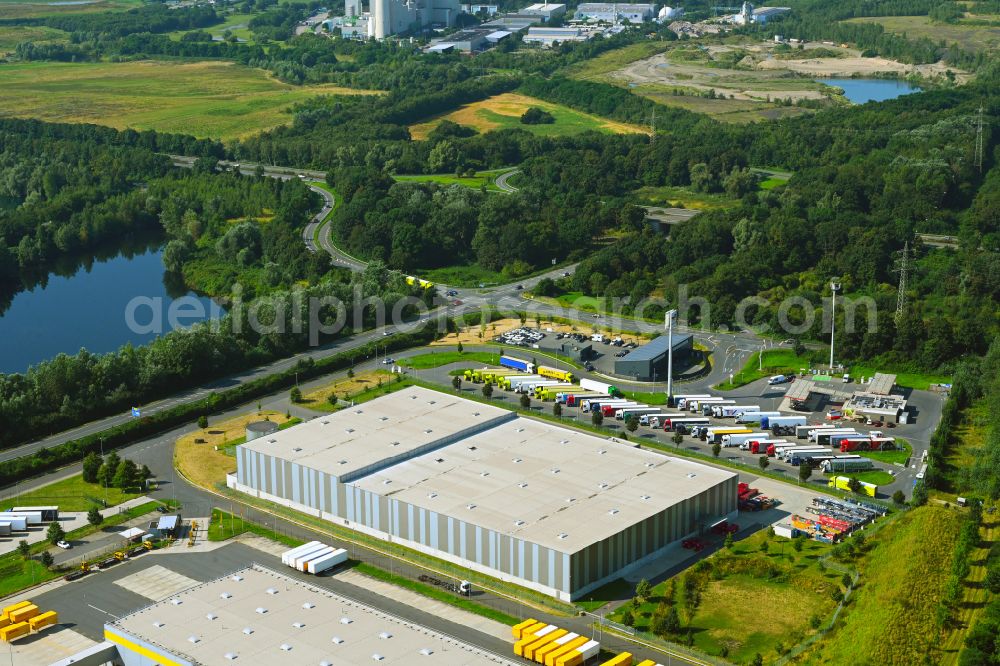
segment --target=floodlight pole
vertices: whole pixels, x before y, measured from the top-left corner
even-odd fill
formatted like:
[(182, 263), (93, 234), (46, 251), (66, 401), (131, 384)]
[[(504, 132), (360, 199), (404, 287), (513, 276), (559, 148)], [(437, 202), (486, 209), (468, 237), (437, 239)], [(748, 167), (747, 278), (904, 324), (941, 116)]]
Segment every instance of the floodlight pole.
[(672, 368), (673, 346), (673, 323), (677, 313), (676, 309), (667, 312), (665, 316), (665, 323), (667, 331), (668, 341), (668, 352), (667, 389), (666, 393), (668, 402), (672, 396)]

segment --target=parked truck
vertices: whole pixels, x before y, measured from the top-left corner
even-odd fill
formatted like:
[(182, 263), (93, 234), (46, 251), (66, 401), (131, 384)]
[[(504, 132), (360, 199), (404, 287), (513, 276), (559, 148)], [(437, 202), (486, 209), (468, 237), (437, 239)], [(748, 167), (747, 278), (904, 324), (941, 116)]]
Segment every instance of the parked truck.
[(699, 402), (699, 413), (705, 416), (715, 416), (715, 410), (725, 406), (735, 406), (736, 400), (727, 399), (711, 402)]
[(822, 429), (830, 429), (834, 427), (829, 424), (807, 424), (795, 426), (795, 435), (797, 439), (803, 439), (808, 437), (811, 431)]
[(581, 406), (583, 401), (600, 397), (598, 394), (590, 393), (584, 393), (582, 394), (567, 394), (564, 401), (567, 406)]
[(626, 420), (631, 416), (638, 418), (646, 414), (655, 414), (660, 412), (660, 407), (652, 407), (644, 405), (641, 405), (637, 407), (616, 409), (615, 414), (616, 420)]
[(501, 385), (506, 390), (517, 392), (522, 384), (527, 384), (538, 381), (539, 381), (543, 378), (539, 375), (518, 375), (505, 378)]
[(601, 398), (586, 400), (582, 402), (582, 406), (581, 408), (583, 412), (595, 411), (599, 409), (604, 405), (612, 405), (623, 406), (630, 402), (630, 401), (624, 399), (607, 397), (609, 398)]
[(535, 365), (531, 362), (507, 356), (500, 356), (500, 365), (508, 368), (512, 368), (532, 375), (535, 371)]
[(784, 440), (753, 440), (749, 442), (750, 446), (749, 451), (754, 454), (767, 454), (767, 451), (772, 447), (788, 443)]
[(831, 434), (845, 433), (856, 433), (857, 431), (853, 428), (846, 428), (834, 427), (832, 428), (818, 428), (810, 431), (808, 435), (808, 440), (813, 443), (818, 442), (821, 434), (826, 436), (826, 440), (828, 441)]
[(613, 397), (621, 396), (622, 394), (620, 390), (613, 385), (585, 378), (582, 378), (579, 383), (580, 387), (605, 395)]
[(708, 398), (700, 398), (690, 399), (685, 402), (685, 409), (690, 412), (702, 412), (702, 405), (722, 404), (726, 399), (719, 397), (710, 397)]
[(718, 418), (730, 418), (738, 416), (746, 412), (759, 412), (761, 408), (757, 405), (716, 404), (712, 406), (712, 415)]
[(769, 433), (760, 431), (756, 432), (752, 431), (748, 433), (722, 435), (721, 444), (724, 447), (737, 447), (744, 442), (756, 439), (765, 439), (769, 438)]
[(630, 401), (623, 404), (616, 405), (606, 404), (608, 405), (602, 404), (601, 409), (603, 416), (608, 417), (613, 417), (618, 409), (622, 409), (628, 407), (642, 407), (646, 406), (634, 401)]
[(668, 397), (668, 405), (683, 410), (688, 400), (695, 399), (704, 399), (714, 397), (709, 394), (682, 394)]
[(754, 431), (748, 428), (728, 426), (723, 426), (721, 427), (711, 427), (706, 430), (705, 440), (710, 443), (721, 443), (722, 437), (726, 435), (750, 434)]
[(775, 417), (781, 416), (781, 412), (745, 412), (736, 417), (736, 423), (759, 423), (762, 418), (774, 416)]
[(789, 427), (804, 425), (807, 421), (806, 416), (764, 416), (760, 422), (761, 429), (769, 429), (773, 430), (776, 426)]
[[(850, 477), (837, 476), (829, 478), (828, 486), (847, 491), (850, 491)], [(867, 482), (860, 481), (860, 493), (873, 497), (877, 495), (878, 486)]]
[(575, 379), (575, 375), (571, 371), (563, 370), (546, 366), (539, 366), (537, 373), (545, 377), (549, 377), (563, 381), (572, 383)]
[(814, 440), (817, 445), (833, 446), (833, 438), (835, 437), (842, 439), (852, 437), (857, 437), (861, 434), (852, 429), (839, 431), (831, 430), (817, 432)]
[(862, 457), (857, 455), (839, 455), (831, 458), (822, 462), (822, 469), (824, 473), (845, 472), (856, 472), (870, 470), (874, 468), (874, 463), (871, 459)]
[(543, 394), (547, 393), (551, 396), (549, 399), (554, 398), (556, 393), (574, 387), (574, 385), (563, 382), (558, 382), (557, 379), (555, 384), (551, 384), (539, 386), (536, 386), (533, 393), (536, 398), (542, 399)]
[(644, 414), (640, 416), (640, 425), (647, 426), (658, 427), (659, 423), (653, 423), (653, 419), (657, 419), (683, 416), (679, 413), (675, 412), (666, 412), (661, 411), (651, 414)]
[(663, 420), (664, 431), (686, 432), (697, 426), (706, 426), (711, 423), (707, 417), (682, 417), (678, 418), (668, 418)]
[(347, 561), (348, 557), (348, 552), (344, 549), (336, 549), (320, 558), (312, 560), (307, 564), (307, 572), (316, 575), (335, 567)]

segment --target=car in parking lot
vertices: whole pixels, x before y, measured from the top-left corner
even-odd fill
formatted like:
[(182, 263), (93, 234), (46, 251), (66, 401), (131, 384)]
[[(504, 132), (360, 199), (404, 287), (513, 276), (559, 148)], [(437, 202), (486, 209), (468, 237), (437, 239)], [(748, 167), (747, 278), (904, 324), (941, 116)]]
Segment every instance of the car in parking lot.
[(785, 383), (791, 379), (787, 376), (782, 374), (780, 375), (771, 376), (767, 381), (768, 385), (777, 385)]
[(382, 363), (385, 365), (388, 365), (396, 362), (393, 358), (386, 357), (388, 358), (383, 359)]

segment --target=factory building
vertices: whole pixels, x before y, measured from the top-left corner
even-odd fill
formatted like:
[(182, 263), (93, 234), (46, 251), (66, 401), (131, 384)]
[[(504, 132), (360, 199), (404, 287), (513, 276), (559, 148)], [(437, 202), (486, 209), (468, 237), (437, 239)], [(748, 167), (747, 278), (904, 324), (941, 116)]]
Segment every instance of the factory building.
[(595, 33), (590, 32), (578, 27), (530, 27), (527, 33), (523, 39), (524, 43), (534, 43), (549, 47), (555, 44), (570, 41), (586, 41), (592, 37)]
[(652, 4), (599, 3), (581, 3), (578, 7), (574, 17), (579, 20), (603, 21), (610, 23), (626, 22), (633, 23), (640, 23), (650, 20), (655, 16), (656, 5)]
[(535, 16), (540, 17), (542, 21), (546, 22), (553, 18), (557, 18), (566, 14), (566, 4), (542, 3), (539, 4), (534, 4), (517, 11), (516, 14), (522, 16)]
[(220, 578), (189, 588), (104, 625), (104, 640), (99, 657), (80, 653), (64, 663), (106, 663), (115, 651), (113, 662), (131, 666), (158, 664), (177, 666), (221, 666), (235, 663), (262, 666), (277, 664), (316, 664), (332, 666), (355, 666), (362, 663), (423, 664), (442, 666), (516, 666), (511, 660), (345, 597), (258, 565), (253, 565)]
[(371, 0), (370, 5), (369, 36), (378, 39), (383, 39), (391, 35), (413, 30), (417, 30), (435, 25), (454, 26), (457, 15), (462, 11), (458, 0)]
[(759, 24), (764, 25), (771, 19), (790, 11), (790, 7), (768, 7), (756, 8), (749, 2), (744, 2), (739, 13), (729, 16), (728, 20), (733, 23), (739, 25)]
[[(633, 378), (639, 381), (667, 381), (668, 363), (669, 336), (663, 335), (632, 351), (624, 357), (615, 360), (615, 374), (620, 376)], [(678, 369), (678, 364), (685, 362), (693, 349), (693, 337), (689, 335), (682, 335), (674, 334), (673, 339), (673, 351), (674, 369)]]
[(723, 470), (638, 449), (622, 443), (519, 417), (513, 412), (423, 388), (413, 387), (307, 422), (237, 447), (237, 473), (226, 478), (232, 488), (437, 557), (446, 561), (570, 601), (679, 547), (680, 542), (736, 515), (736, 474)]

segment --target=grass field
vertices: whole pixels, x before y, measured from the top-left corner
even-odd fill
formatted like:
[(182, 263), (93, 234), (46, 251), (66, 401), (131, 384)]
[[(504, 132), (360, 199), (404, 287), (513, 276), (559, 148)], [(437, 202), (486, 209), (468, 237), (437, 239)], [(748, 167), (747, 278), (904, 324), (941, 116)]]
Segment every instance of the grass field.
[(602, 82), (610, 82), (621, 83), (608, 75), (635, 61), (644, 59), (665, 51), (671, 47), (671, 42), (662, 42), (650, 41), (633, 44), (606, 52), (596, 57), (572, 65), (566, 68), (563, 73), (571, 78)]
[[(880, 470), (872, 470), (863, 472), (841, 472), (826, 475), (827, 479), (836, 476), (841, 476), (851, 478), (855, 478), (860, 481), (874, 484), (879, 486), (888, 485), (894, 481), (894, 477), (887, 472)], [(859, 455), (868, 456), (867, 452)]]
[[(895, 463), (904, 464), (912, 454), (912, 447), (906, 439), (902, 438), (896, 437), (897, 450), (893, 451), (872, 451), (864, 452), (860, 454), (873, 460), (885, 463)], [(893, 436), (890, 431), (887, 436)]]
[(55, 0), (38, 0), (27, 2), (20, 0), (0, 0), (0, 19), (31, 18), (43, 17), (58, 14), (76, 14), (115, 11), (123, 11), (137, 7), (143, 4), (143, 0), (96, 0), (75, 4), (61, 3)]
[(478, 171), (474, 176), (468, 177), (448, 174), (394, 175), (394, 180), (401, 182), (432, 182), (444, 185), (460, 185), (476, 189), (484, 187), (490, 191), (501, 191), (495, 184), (495, 177), (505, 170)]
[[(543, 136), (565, 136), (587, 131), (597, 131), (609, 133), (644, 133), (645, 129), (637, 126), (610, 120), (576, 111), (570, 108), (514, 93), (505, 93), (473, 104), (465, 105), (454, 111), (417, 124), (411, 125), (409, 129), (413, 140), (423, 140), (443, 120), (448, 120), (474, 129), (482, 133), (500, 129), (521, 129)], [(551, 113), (555, 119), (554, 124), (528, 125), (520, 123), (520, 116), (530, 107), (537, 107)]]
[[(749, 663), (757, 651), (764, 656), (764, 663), (772, 663), (777, 656), (776, 649), (780, 644), (790, 647), (812, 633), (811, 623), (813, 616), (825, 621), (836, 606), (830, 595), (839, 585), (840, 573), (819, 568), (818, 558), (829, 552), (830, 546), (814, 541), (804, 541), (801, 552), (794, 551), (790, 540), (772, 536), (765, 530), (735, 544), (732, 550), (721, 550), (688, 572), (656, 585), (650, 599), (633, 612), (637, 629), (647, 630), (652, 613), (662, 600), (678, 608), (683, 630), (692, 629), (695, 648), (710, 655), (721, 655), (724, 646), (728, 652), (726, 659), (733, 663)], [(686, 576), (700, 593), (700, 603), (693, 609), (683, 601)], [(613, 613), (612, 619), (620, 622), (625, 606)], [(763, 616), (751, 621), (758, 608)], [(761, 550), (766, 541), (767, 553)]]
[[(349, 401), (366, 392), (376, 388), (381, 384), (386, 384), (392, 380), (393, 374), (386, 370), (366, 371), (351, 378), (342, 378), (318, 389), (313, 390), (303, 395), (302, 406), (319, 411), (329, 412), (344, 407)], [(330, 396), (335, 393), (338, 397), (338, 402), (335, 406), (329, 402)]]
[(277, 412), (268, 411), (259, 413), (253, 412), (218, 423), (211, 423), (207, 429), (201, 429), (183, 436), (176, 441), (174, 452), (174, 463), (178, 470), (188, 479), (199, 486), (212, 489), (219, 483), (224, 483), (226, 474), (236, 471), (236, 462), (234, 457), (227, 454), (226, 448), (245, 441), (246, 424), (253, 421), (269, 420), (279, 424), (289, 421), (285, 415)]
[(719, 390), (731, 390), (745, 385), (762, 378), (778, 374), (796, 374), (803, 368), (809, 368), (812, 363), (811, 357), (808, 352), (804, 355), (800, 356), (790, 349), (773, 349), (764, 351), (763, 362), (759, 361), (760, 352), (755, 352), (749, 356), (745, 365), (739, 372), (734, 374), (732, 381), (724, 382), (714, 387)]
[(850, 19), (845, 22), (862, 23), (877, 23), (883, 26), (887, 32), (900, 34), (905, 33), (910, 38), (927, 38), (936, 42), (943, 41), (948, 44), (957, 43), (960, 47), (972, 50), (995, 50), (1000, 44), (1000, 26), (977, 24), (973, 19), (952, 24), (934, 22), (927, 16), (886, 16), (884, 17), (867, 17)]
[(641, 204), (648, 205), (687, 208), (692, 209), (707, 210), (732, 207), (740, 203), (722, 194), (716, 194), (696, 192), (686, 187), (664, 186), (645, 186), (634, 191), (635, 196)]
[(258, 524), (244, 520), (241, 516), (217, 509), (213, 509), (208, 526), (207, 537), (209, 541), (223, 541), (241, 534), (249, 532), (278, 542), (290, 548), (294, 548), (304, 544), (305, 542), (290, 536), (276, 532)]
[[(948, 375), (941, 375), (924, 373), (900, 372), (896, 374), (896, 385), (903, 388), (909, 388), (921, 390), (928, 390), (931, 384), (952, 383), (952, 377)], [(893, 373), (891, 369), (860, 365), (854, 365), (849, 369), (853, 377), (872, 377), (876, 372)]]
[(838, 665), (859, 663), (878, 664), (907, 664), (942, 663), (937, 649), (940, 635), (936, 620), (936, 605), (944, 594), (960, 523), (960, 513), (955, 509), (929, 505), (896, 516), (873, 539), (876, 545), (859, 562), (860, 581), (848, 612), (842, 615), (833, 631), (801, 657), (797, 663)]
[[(63, 42), (69, 42), (69, 35), (63, 31), (43, 26), (0, 26), (0, 55), (13, 53), (17, 43), (29, 41), (40, 44)], [(0, 2), (0, 10), (5, 6)]]
[(479, 365), (498, 365), (500, 355), (486, 352), (442, 352), (423, 354), (404, 359), (399, 363), (405, 367), (420, 369), (426, 369), (440, 367), (451, 363), (462, 362)]
[(104, 124), (119, 128), (152, 129), (164, 132), (181, 132), (200, 137), (231, 139), (248, 136), (290, 122), (293, 118), (285, 111), (293, 104), (318, 95), (373, 94), (334, 86), (291, 86), (270, 78), (264, 71), (224, 62), (169, 62), (144, 61), (124, 63), (20, 63), (3, 65), (0, 74), (4, 81), (4, 95), (0, 97), (0, 115), (40, 118), (49, 121)]
[(415, 269), (414, 273), (422, 278), (436, 283), (459, 287), (477, 287), (481, 285), (489, 286), (509, 282), (512, 278), (505, 277), (502, 272), (491, 270), (478, 265), (460, 265), (429, 269), (423, 268)]
[(979, 450), (984, 446), (991, 427), (991, 420), (996, 416), (990, 413), (988, 401), (984, 399), (980, 399), (962, 412), (962, 417), (958, 425), (955, 429), (955, 442), (948, 450), (946, 469), (950, 486), (953, 491), (958, 494), (971, 490), (961, 471), (971, 468), (975, 459), (979, 455)]
[(84, 512), (95, 506), (102, 507), (104, 498), (107, 497), (108, 506), (116, 505), (140, 495), (134, 492), (124, 492), (118, 488), (104, 488), (98, 484), (84, 482), (79, 474), (31, 491), (16, 495), (10, 494), (0, 501), (0, 511), (17, 506), (39, 506), (58, 505), (61, 511)]

